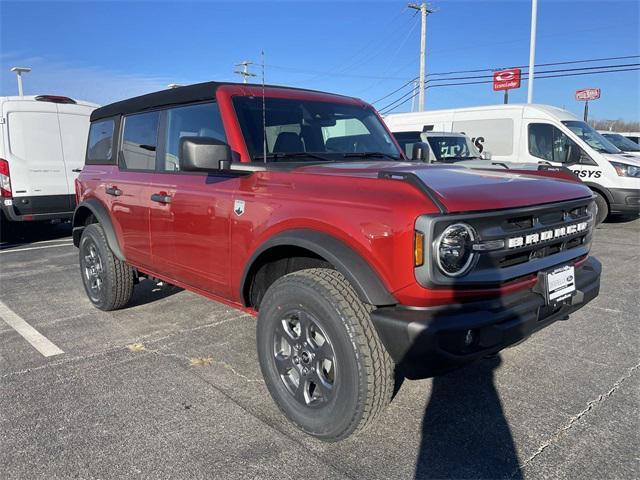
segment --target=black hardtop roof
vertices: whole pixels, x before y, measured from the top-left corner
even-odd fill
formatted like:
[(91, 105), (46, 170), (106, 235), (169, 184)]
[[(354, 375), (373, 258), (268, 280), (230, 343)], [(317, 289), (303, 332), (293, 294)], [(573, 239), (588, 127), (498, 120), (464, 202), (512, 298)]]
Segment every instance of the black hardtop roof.
[[(164, 106), (177, 105), (215, 99), (216, 90), (221, 86), (226, 85), (234, 85), (246, 87), (262, 87), (262, 84), (249, 84), (229, 82), (219, 82), (212, 81), (178, 87), (155, 92), (131, 98), (103, 106), (93, 111), (90, 118), (91, 122), (101, 119), (114, 116), (135, 113)], [(321, 93), (326, 93), (313, 90), (276, 85), (265, 85), (265, 87), (272, 88), (279, 88), (291, 90), (297, 90)]]

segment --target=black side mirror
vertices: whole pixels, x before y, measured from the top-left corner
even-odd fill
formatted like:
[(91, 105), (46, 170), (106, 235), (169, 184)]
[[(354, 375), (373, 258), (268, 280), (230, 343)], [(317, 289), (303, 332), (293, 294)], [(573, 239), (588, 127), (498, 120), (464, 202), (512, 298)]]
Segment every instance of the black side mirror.
[(230, 165), (232, 157), (229, 145), (220, 140), (209, 137), (181, 137), (179, 145), (179, 157), (180, 169), (184, 171), (206, 171), (213, 170), (228, 169)]
[(429, 152), (429, 145), (425, 142), (415, 142), (412, 147), (412, 160), (416, 161), (420, 161), (430, 163)]

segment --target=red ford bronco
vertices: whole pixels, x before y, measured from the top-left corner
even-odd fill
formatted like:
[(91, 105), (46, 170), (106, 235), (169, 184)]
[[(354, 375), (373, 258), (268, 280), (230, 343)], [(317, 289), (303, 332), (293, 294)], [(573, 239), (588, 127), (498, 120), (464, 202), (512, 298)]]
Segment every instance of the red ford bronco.
[(271, 395), (285, 415), (307, 433), (331, 441), (343, 439), (373, 422), (391, 399), (395, 367), (410, 379), (434, 375), (501, 350), (575, 311), (598, 295), (601, 266), (589, 255), (595, 211), (590, 188), (574, 181), (542, 175), (473, 170), (455, 166), (425, 164), (424, 145), (417, 144), (408, 160), (374, 109), (356, 98), (299, 89), (209, 82), (158, 92), (104, 106), (92, 112), (85, 167), (76, 182), (77, 207), (72, 224), (86, 293), (96, 308), (111, 310), (126, 307), (136, 283), (144, 279), (161, 280), (257, 315), (257, 348), (261, 370)]

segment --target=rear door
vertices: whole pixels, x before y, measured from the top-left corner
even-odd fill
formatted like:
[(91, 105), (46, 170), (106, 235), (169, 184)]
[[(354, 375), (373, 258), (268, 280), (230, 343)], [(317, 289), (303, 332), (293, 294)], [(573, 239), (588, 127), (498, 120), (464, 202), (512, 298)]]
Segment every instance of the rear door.
[(230, 238), (230, 215), (232, 210), (233, 192), (237, 190), (238, 179), (226, 173), (206, 172), (186, 172), (180, 170), (179, 155), (180, 139), (184, 137), (211, 137), (227, 142), (217, 103), (210, 102), (173, 108), (165, 111), (160, 136), (158, 172), (153, 177), (151, 192), (156, 200), (151, 202), (150, 213), (151, 246), (153, 254), (153, 262), (159, 274), (163, 273), (172, 279), (215, 294), (224, 296), (229, 294)]
[(152, 268), (149, 225), (151, 186), (151, 180), (155, 170), (160, 111), (123, 116), (118, 155), (118, 169), (103, 185), (113, 221), (123, 247), (123, 253), (128, 261), (138, 266)]
[(64, 164), (56, 104), (43, 102), (21, 100), (4, 102), (4, 116), (6, 120), (7, 140), (5, 155), (9, 163), (13, 195), (16, 200), (14, 204), (19, 214), (59, 212), (69, 211), (68, 195), (69, 191)]

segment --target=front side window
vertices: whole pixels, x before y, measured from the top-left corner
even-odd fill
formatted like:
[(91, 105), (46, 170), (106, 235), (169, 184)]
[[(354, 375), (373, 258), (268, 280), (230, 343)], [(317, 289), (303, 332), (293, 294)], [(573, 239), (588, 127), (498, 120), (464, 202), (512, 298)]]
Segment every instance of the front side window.
[(87, 164), (110, 163), (112, 159), (113, 135), (115, 123), (112, 119), (95, 122), (91, 124), (89, 135), (87, 151)]
[(120, 152), (120, 163), (123, 168), (137, 170), (155, 170), (158, 128), (160, 113), (156, 111), (152, 112), (132, 115), (124, 117), (124, 122), (121, 151)]
[(161, 162), (161, 169), (168, 172), (180, 171), (179, 162), (179, 153), (180, 139), (184, 137), (207, 137), (222, 141), (226, 143), (226, 138), (218, 106), (216, 103), (207, 103), (174, 108), (167, 110), (167, 131), (164, 158), (164, 162)]
[(421, 138), (421, 132), (417, 131), (413, 131), (409, 132), (395, 132), (394, 136), (396, 140), (402, 149), (405, 154), (406, 158), (412, 158), (413, 152), (413, 145), (422, 141)]
[(563, 121), (562, 123), (570, 129), (575, 134), (588, 144), (592, 148), (597, 151), (603, 153), (616, 154), (621, 152), (617, 147), (586, 123), (582, 121)]
[(579, 159), (581, 150), (579, 146), (565, 134), (553, 125), (544, 123), (530, 124), (528, 132), (529, 149), (529, 153), (538, 158), (551, 162), (568, 163), (572, 163), (576, 158)]
[(371, 107), (328, 102), (296, 99), (265, 98), (263, 112), (263, 99), (259, 97), (235, 97), (233, 101), (244, 138), (252, 160), (257, 161), (265, 161), (263, 151), (266, 147), (267, 161), (352, 161), (366, 158), (372, 160), (399, 160), (401, 155), (390, 135)]

